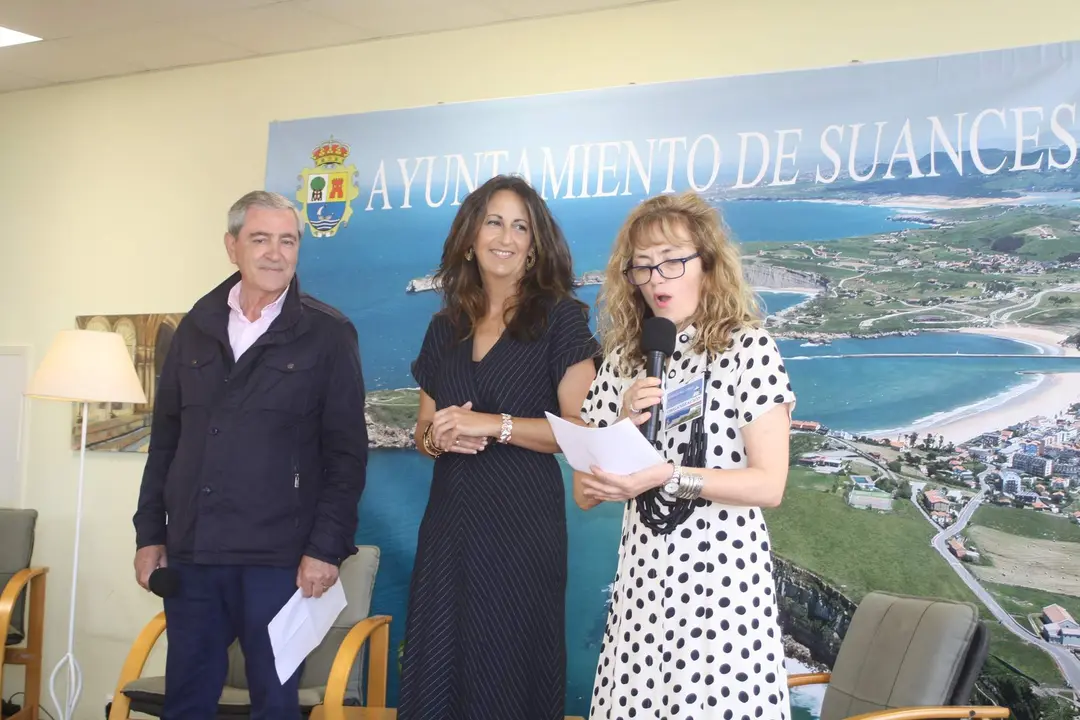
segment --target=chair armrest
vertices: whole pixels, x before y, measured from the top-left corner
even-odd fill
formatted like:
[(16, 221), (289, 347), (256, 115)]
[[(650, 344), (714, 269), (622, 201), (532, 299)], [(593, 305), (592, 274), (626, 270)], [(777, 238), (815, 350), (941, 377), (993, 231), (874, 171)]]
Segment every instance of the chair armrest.
[(820, 684), (829, 684), (831, 677), (831, 673), (824, 672), (820, 673), (807, 673), (788, 675), (788, 688), (795, 687)]
[(923, 706), (919, 707), (900, 708), (878, 711), (852, 716), (846, 720), (963, 720), (996, 718), (1005, 719), (1011, 717), (1011, 711), (1007, 708), (995, 706)]
[(331, 667), (323, 702), (323, 717), (327, 720), (345, 720), (344, 704), (345, 694), (352, 668), (362, 646), (370, 639), (369, 666), (365, 707), (384, 708), (386, 700), (387, 668), (389, 653), (389, 636), (390, 616), (380, 615), (366, 618), (352, 627), (342, 642)]
[(33, 584), (31, 593), (42, 587), (49, 567), (32, 567), (18, 571), (0, 592), (0, 643), (5, 643), (9, 631), (15, 603), (22, 592), (35, 578), (41, 578)]
[(144, 627), (132, 645), (121, 671), (113, 697), (112, 706), (109, 716), (109, 720), (118, 720), (128, 718), (130, 707), (130, 701), (122, 691), (127, 685), (140, 677), (149, 655), (157, 641), (166, 628), (165, 612), (161, 611), (153, 617)]

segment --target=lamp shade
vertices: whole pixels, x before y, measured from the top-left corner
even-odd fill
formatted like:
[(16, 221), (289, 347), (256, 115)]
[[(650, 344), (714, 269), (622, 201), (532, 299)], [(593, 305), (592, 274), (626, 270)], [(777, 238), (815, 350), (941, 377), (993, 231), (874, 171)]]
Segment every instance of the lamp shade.
[(31, 397), (53, 400), (84, 402), (146, 403), (146, 398), (127, 347), (119, 333), (89, 330), (65, 330), (58, 333), (43, 360), (30, 381), (25, 394)]

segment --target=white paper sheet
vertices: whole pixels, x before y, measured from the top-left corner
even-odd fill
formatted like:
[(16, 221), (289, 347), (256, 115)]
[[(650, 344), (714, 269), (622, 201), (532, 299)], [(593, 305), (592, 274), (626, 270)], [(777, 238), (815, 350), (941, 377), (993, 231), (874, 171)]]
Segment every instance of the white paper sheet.
[(558, 443), (568, 463), (577, 471), (591, 473), (591, 467), (595, 466), (607, 472), (626, 475), (664, 462), (663, 458), (628, 418), (604, 428), (587, 428), (572, 423), (550, 413), (545, 413)]
[(347, 604), (342, 584), (339, 580), (318, 598), (304, 598), (299, 588), (269, 624), (268, 629), (279, 680), (283, 683), (288, 680), (307, 656), (319, 645)]

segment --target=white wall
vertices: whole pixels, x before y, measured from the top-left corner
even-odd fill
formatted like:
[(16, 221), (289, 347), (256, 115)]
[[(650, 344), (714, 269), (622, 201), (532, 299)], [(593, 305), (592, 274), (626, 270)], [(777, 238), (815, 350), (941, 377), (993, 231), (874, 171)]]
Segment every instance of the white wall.
[[(231, 270), (221, 245), (226, 209), (242, 192), (262, 186), (269, 121), (619, 85), (962, 52), (1080, 38), (1080, 1), (1032, 0), (1021, 5), (1003, 0), (909, 0), (901, 4), (855, 0), (676, 0), (621, 10), (504, 25), (4, 95), (0, 97), (0, 205), (6, 223), (0, 258), (0, 345), (29, 344), (40, 358), (57, 330), (72, 327), (76, 315), (183, 311)], [(104, 694), (111, 692), (126, 651), (142, 624), (160, 609), (160, 600), (137, 589), (132, 572), (133, 534), (131, 522), (144, 457), (94, 453), (88, 459), (76, 648), (86, 676), (80, 718), (101, 718)], [(35, 563), (50, 565), (46, 657), (50, 670), (65, 646), (77, 457), (69, 447), (70, 406), (34, 401), (23, 503), (40, 511)], [(311, 79), (331, 72), (333, 81), (310, 93)], [(151, 670), (161, 670), (160, 654)]]
[(21, 507), (23, 467), (25, 463), (24, 425), (26, 421), (24, 409), (27, 404), (23, 394), (30, 372), (29, 347), (0, 347), (0, 507)]

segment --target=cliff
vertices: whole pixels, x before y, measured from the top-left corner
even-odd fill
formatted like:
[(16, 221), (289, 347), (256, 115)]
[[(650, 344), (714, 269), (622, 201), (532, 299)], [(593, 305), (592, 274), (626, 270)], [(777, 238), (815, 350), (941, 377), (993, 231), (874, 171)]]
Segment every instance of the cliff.
[[(785, 638), (789, 637), (797, 646), (788, 649), (788, 655), (808, 664), (817, 664), (830, 669), (835, 662), (842, 640), (857, 606), (855, 602), (815, 574), (774, 555), (775, 571), (780, 624)], [(798, 645), (806, 649), (810, 659), (798, 656)]]
[(365, 406), (365, 416), (370, 448), (401, 449), (410, 449), (416, 446), (413, 437), (419, 405), (419, 391), (414, 387), (389, 390), (373, 390), (367, 394)]
[(396, 427), (381, 423), (373, 419), (370, 413), (365, 413), (366, 424), (369, 441), (369, 448), (394, 449), (409, 449), (415, 447), (415, 443), (412, 428)]
[[(822, 276), (815, 273), (790, 269), (756, 262), (749, 262), (744, 265), (744, 275), (753, 287), (771, 289), (796, 289), (819, 290), (826, 288), (829, 282)], [(411, 279), (406, 285), (405, 292), (411, 294), (436, 290), (437, 284), (431, 275)], [(575, 277), (572, 284), (576, 287), (603, 284), (605, 274), (603, 270), (592, 270)]]
[(751, 285), (756, 288), (783, 289), (797, 289), (820, 290), (826, 288), (828, 283), (824, 277), (815, 273), (790, 269), (758, 262), (746, 262), (743, 267), (744, 276)]

